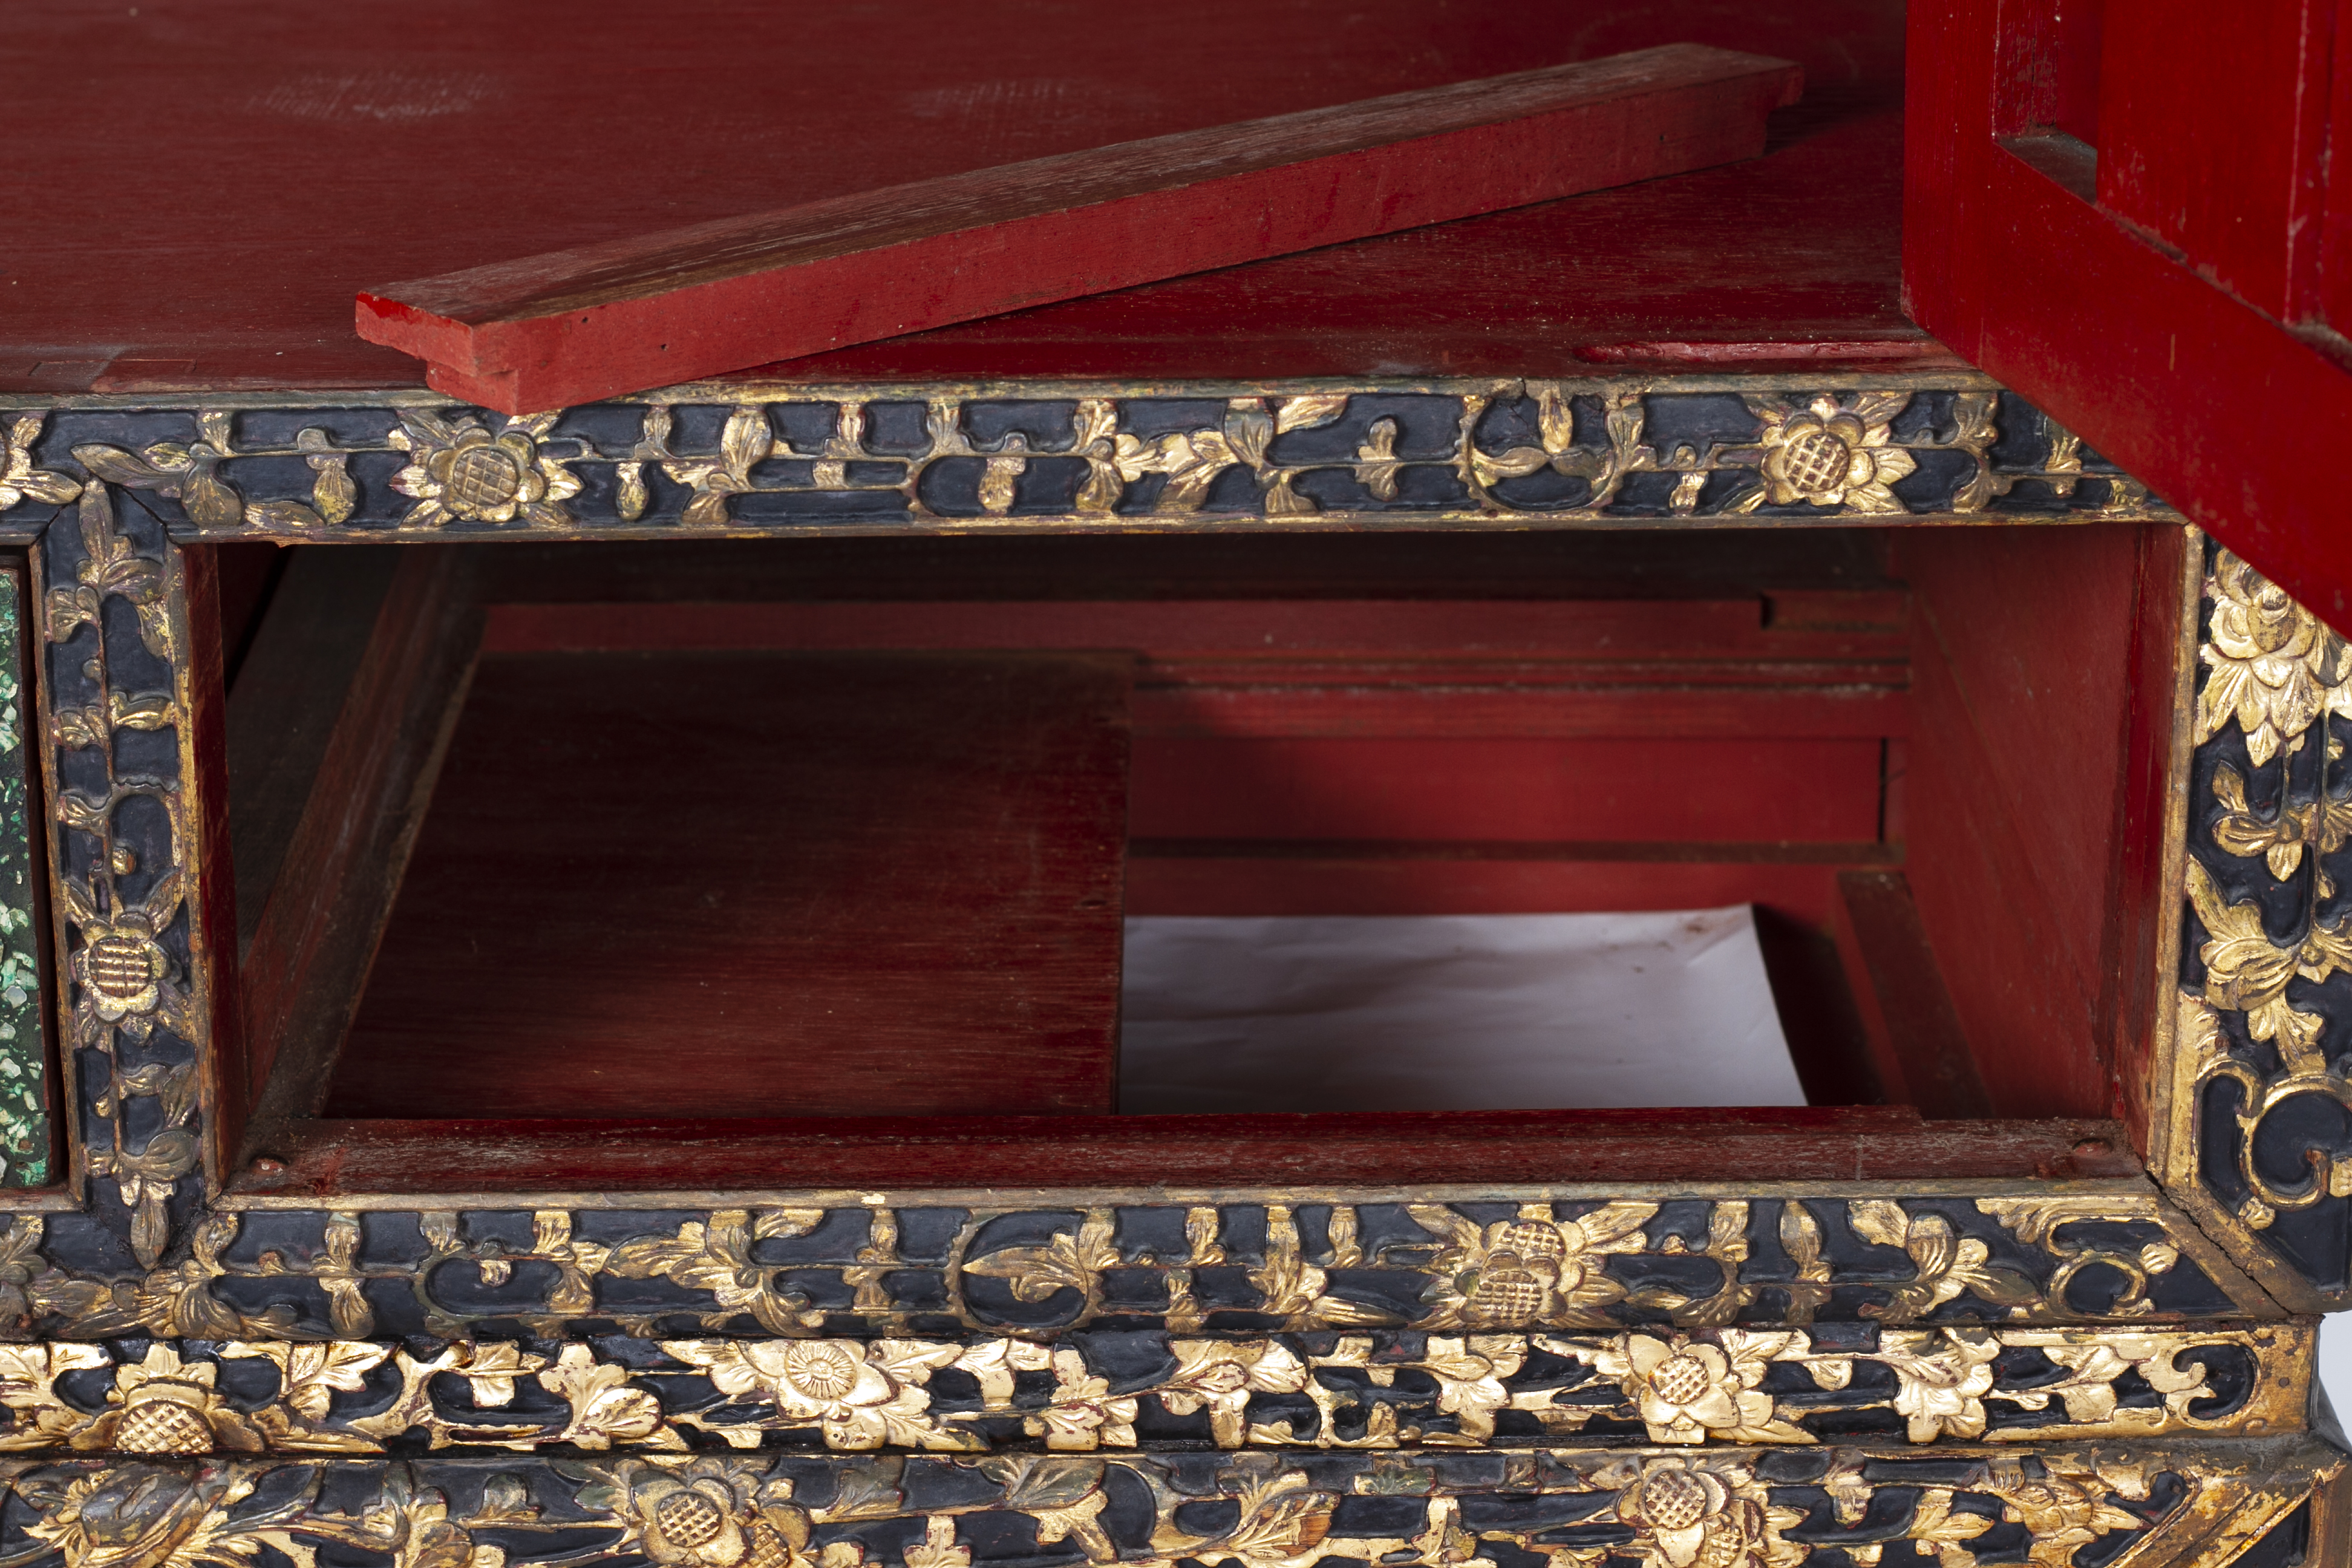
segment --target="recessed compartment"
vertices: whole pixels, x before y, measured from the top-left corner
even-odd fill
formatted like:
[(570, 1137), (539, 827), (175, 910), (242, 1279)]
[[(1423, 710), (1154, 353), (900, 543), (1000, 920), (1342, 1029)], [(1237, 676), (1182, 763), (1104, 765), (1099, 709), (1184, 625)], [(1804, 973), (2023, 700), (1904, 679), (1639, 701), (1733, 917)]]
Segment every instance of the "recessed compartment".
[[(243, 972), (247, 1152), (269, 1159), (247, 1183), (432, 1188), (436, 1151), (496, 1121), (508, 1156), (466, 1182), (853, 1185), (887, 1168), (894, 1184), (1382, 1177), (1572, 1176), (1604, 1159), (1655, 1173), (2056, 1173), (2127, 1169), (2113, 1083), (2153, 999), (2111, 977), (2155, 973), (2154, 864), (2182, 604), (2182, 529), (2071, 524), (1946, 530), (1780, 529), (1454, 535), (1183, 536), (223, 547), (213, 562), (231, 669), (226, 764)], [(1237, 1087), (1225, 1116), (1117, 1116), (1121, 925), (1125, 917), (1484, 916), (1716, 910), (1748, 905), (1805, 1107), (1290, 1114)]]

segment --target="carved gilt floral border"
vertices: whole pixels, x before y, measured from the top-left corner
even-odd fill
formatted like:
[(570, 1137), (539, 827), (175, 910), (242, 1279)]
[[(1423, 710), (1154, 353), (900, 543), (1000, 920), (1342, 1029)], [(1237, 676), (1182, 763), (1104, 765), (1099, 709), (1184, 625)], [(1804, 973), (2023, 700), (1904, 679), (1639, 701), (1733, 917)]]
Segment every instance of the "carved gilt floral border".
[[(1520, 1563), (1515, 1552), (1668, 1568), (1925, 1562), (2224, 1562), (2270, 1531), (2334, 1527), (2339, 1458), (2301, 1429), (2312, 1338), (2152, 1189), (2139, 1182), (1872, 1184), (1641, 1198), (1575, 1193), (1052, 1194), (994, 1205), (913, 1193), (652, 1206), (582, 1200), (217, 1205), (202, 901), (205, 803), (197, 797), (185, 582), (175, 539), (761, 532), (750, 495), (890, 496), (887, 521), (776, 512), (775, 530), (1300, 523), (1332, 473), (1363, 503), (1313, 514), (1339, 524), (1850, 519), (2168, 516), (2049, 426), (1978, 387), (1892, 393), (1412, 388), (946, 394), (919, 402), (926, 447), (889, 458), (845, 392), (687, 390), (596, 414), (635, 425), (625, 445), (564, 419), (517, 428), (415, 398), (161, 409), (88, 399), (11, 424), (0, 523), (37, 536), (45, 731), (73, 1147), (72, 1194), (27, 1194), (0, 1240), (0, 1557), (92, 1568), (335, 1559), (432, 1568), (617, 1559), (768, 1568), (962, 1568), (992, 1561)], [(1752, 423), (1749, 445), (1661, 442), (1685, 395)], [(55, 457), (66, 416), (184, 422), (76, 442)], [(1412, 444), (1430, 408), (1368, 399), (1451, 399), (1452, 448)], [(1414, 505), (1413, 465), (1446, 474), (1475, 503)], [(1481, 423), (1507, 397), (1531, 432), (1515, 447)], [(1046, 458), (1081, 505), (1022, 489)], [(348, 408), (382, 415), (380, 438), (339, 431)], [(1923, 466), (1952, 482), (1919, 501)], [(1337, 458), (1292, 443), (1328, 432)]]
[(1037, 1563), (1306, 1568), (1325, 1562), (1455, 1568), (1548, 1560), (1567, 1568), (1874, 1568), (1878, 1563), (2221, 1568), (2253, 1547), (2289, 1563), (2341, 1529), (2343, 1455), (2307, 1439), (2252, 1444), (2053, 1446), (2035, 1453), (1964, 1448), (1932, 1458), (1857, 1446), (1725, 1455), (1664, 1450), (1301, 1454), (891, 1456), (817, 1461), (782, 1457), (236, 1461), (196, 1468), (135, 1461), (5, 1461), (0, 1552), (17, 1563), (61, 1555), (68, 1568), (329, 1561), (404, 1568), (651, 1563), (666, 1568), (973, 1568)]
[(2195, 652), (2180, 695), (2181, 724), (2191, 744), (2174, 827), (2184, 926), (2176, 1009), (2159, 1054), (2155, 1085), (2162, 1100), (2154, 1163), (2158, 1178), (2266, 1289), (2294, 1311), (2337, 1310), (2352, 1301), (2352, 772), (2344, 756), (2352, 736), (2352, 651), (2343, 637), (2228, 551), (2210, 546), (2193, 584)]
[(2139, 486), (2011, 394), (1976, 379), (1901, 377), (1860, 390), (1718, 377), (1587, 382), (1459, 381), (1132, 385), (1085, 383), (827, 387), (724, 383), (680, 387), (607, 404), (510, 418), (415, 393), (280, 397), (15, 399), (0, 465), (0, 527), (38, 528), (92, 481), (134, 495), (181, 539), (374, 539), (417, 536), (613, 537), (1034, 528), (1559, 526), (1863, 520), (2148, 519), (2172, 515)]
[(133, 1341), (0, 1345), (0, 1400), (13, 1415), (0, 1450), (115, 1451), (148, 1455), (576, 1449), (989, 1452), (1274, 1448), (1520, 1447), (1570, 1438), (1590, 1445), (1816, 1445), (1825, 1441), (2027, 1443), (2143, 1436), (2264, 1436), (2298, 1429), (2308, 1400), (2312, 1329), (2304, 1324), (2157, 1329), (1717, 1329), (1592, 1335), (1376, 1333), (1192, 1337), (1119, 1330), (1046, 1341), (997, 1335), (939, 1340), (810, 1338), (435, 1342)]

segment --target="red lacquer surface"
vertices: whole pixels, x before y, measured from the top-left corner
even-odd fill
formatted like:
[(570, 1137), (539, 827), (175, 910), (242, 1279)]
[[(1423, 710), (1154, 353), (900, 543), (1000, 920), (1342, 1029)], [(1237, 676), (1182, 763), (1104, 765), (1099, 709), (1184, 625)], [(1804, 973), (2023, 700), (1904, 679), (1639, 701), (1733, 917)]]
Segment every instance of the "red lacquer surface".
[(2328, 179), (2327, 143), (2351, 129), (2336, 0), (2295, 0), (2236, 11), (2168, 0), (2105, 0), (2095, 28), (2058, 28), (2054, 5), (1955, 0), (1912, 11), (1905, 216), (1906, 303), (1922, 325), (2042, 407), (2340, 625), (2352, 618), (2352, 537), (2342, 526), (2336, 456), (2352, 422), (2352, 347), (2342, 335), (2352, 267), (2340, 258), (2347, 202)]
[(354, 337), (350, 300), (362, 287), (1078, 149), (1686, 40), (1793, 58), (1806, 69), (1806, 100), (1777, 114), (1761, 160), (1039, 309), (794, 362), (790, 374), (828, 378), (1609, 374), (1633, 369), (1952, 364), (1896, 308), (1901, 7), (1877, 0), (1574, 4), (1533, 8), (1496, 0), (1274, 6), (1216, 0), (1175, 8), (1045, 3), (801, 9), (687, 0), (651, 12), (611, 3), (415, 1), (397, 15), (253, 0), (67, 3), (15, 8), (0, 65), (16, 200), (0, 247), (0, 391), (415, 385), (417, 363)]

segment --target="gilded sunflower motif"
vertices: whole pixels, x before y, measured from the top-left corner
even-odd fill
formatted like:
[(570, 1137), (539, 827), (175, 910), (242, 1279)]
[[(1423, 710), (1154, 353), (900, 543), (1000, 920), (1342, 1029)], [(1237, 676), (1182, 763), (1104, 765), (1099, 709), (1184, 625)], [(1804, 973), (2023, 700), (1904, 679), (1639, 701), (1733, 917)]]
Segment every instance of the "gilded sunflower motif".
[(179, 910), (180, 880), (175, 872), (157, 878), (142, 902), (122, 904), (111, 882), (62, 879), (58, 886), (79, 942), (68, 957), (68, 969), (74, 981), (73, 1013), (77, 1044), (101, 1044), (110, 1029), (118, 1027), (134, 1037), (143, 1037), (158, 1025), (175, 1029), (184, 1027), (185, 994), (172, 982), (178, 966), (160, 940)]
[(142, 911), (126, 910), (109, 919), (97, 919), (81, 927), (82, 943), (69, 957), (69, 966), (89, 1008), (100, 1023), (112, 1025), (136, 1016), (152, 1015), (162, 1001), (162, 984), (173, 968), (169, 955), (157, 941), (152, 921)]
[(789, 1568), (809, 1539), (807, 1514), (791, 1503), (791, 1481), (780, 1479), (756, 1484), (722, 1461), (704, 1459), (670, 1471), (625, 1464), (614, 1477), (621, 1484), (614, 1505), (634, 1541), (656, 1563), (698, 1568)]
[(81, 492), (79, 483), (64, 475), (37, 468), (33, 464), (32, 447), (39, 436), (45, 416), (37, 413), (20, 416), (0, 432), (0, 510), (7, 510), (28, 500), (58, 504), (74, 499)]
[(954, 1361), (958, 1347), (903, 1342), (866, 1342), (834, 1340), (768, 1340), (750, 1342), (665, 1342), (665, 1351), (707, 1369), (714, 1386), (729, 1395), (754, 1394), (771, 1401), (785, 1420), (817, 1423), (829, 1447), (856, 1450), (896, 1443), (931, 1447), (967, 1448), (975, 1439), (943, 1430), (927, 1415), (930, 1397), (919, 1380), (927, 1372)]
[(2352, 717), (2352, 682), (2337, 685), (2344, 677), (2344, 641), (2279, 588), (2227, 551), (2220, 552), (2206, 587), (2213, 601), (2210, 637), (2200, 648), (2200, 658), (2212, 670), (2199, 699), (2198, 741), (2208, 740), (2235, 717), (2245, 737), (2250, 760), (2259, 767), (2282, 749), (2295, 751), (2311, 724), (2327, 710)]
[(225, 1450), (256, 1453), (267, 1450), (267, 1439), (247, 1417), (223, 1400), (215, 1390), (216, 1367), (209, 1363), (184, 1363), (172, 1346), (160, 1341), (152, 1344), (143, 1362), (121, 1368), (108, 1399), (110, 1407), (69, 1439), (77, 1449), (102, 1449), (163, 1458), (184, 1458)]
[(1443, 1205), (1409, 1205), (1412, 1217), (1448, 1242), (1434, 1260), (1427, 1311), (1418, 1322), (1424, 1328), (1512, 1329), (1539, 1325), (1597, 1325), (1606, 1321), (1598, 1310), (1627, 1295), (1626, 1288), (1605, 1271), (1605, 1254), (1641, 1251), (1646, 1244), (1639, 1227), (1656, 1211), (1655, 1204), (1608, 1204), (1573, 1220), (1558, 1220), (1549, 1205), (1523, 1205), (1518, 1217), (1480, 1227)]
[(1677, 1334), (1666, 1337), (1631, 1332), (1595, 1355), (1595, 1364), (1601, 1373), (1617, 1379), (1655, 1442), (1700, 1443), (1715, 1433), (1754, 1437), (1773, 1427), (1774, 1398), (1758, 1389), (1773, 1353), (1790, 1335), (1759, 1336), (1776, 1342), (1769, 1345), (1733, 1345), (1755, 1352), (1736, 1357), (1722, 1347)]
[(1890, 420), (1909, 400), (1896, 395), (1878, 395), (1844, 408), (1828, 395), (1817, 396), (1801, 411), (1771, 406), (1759, 406), (1764, 499), (1778, 506), (1802, 501), (1862, 513), (1904, 513), (1908, 510), (1888, 487), (1916, 470), (1916, 462), (1906, 449), (1893, 443)]
[(1808, 1549), (1781, 1539), (1780, 1531), (1804, 1519), (1802, 1511), (1771, 1506), (1752, 1472), (1743, 1466), (1704, 1464), (1695, 1460), (1665, 1458), (1645, 1462), (1637, 1477), (1618, 1494), (1617, 1518), (1637, 1532), (1628, 1552), (1652, 1568), (1780, 1568), (1802, 1560)]
[(394, 489), (417, 501), (402, 521), (404, 527), (434, 527), (452, 521), (496, 524), (518, 519), (541, 527), (562, 527), (573, 521), (562, 502), (581, 491), (581, 482), (565, 462), (548, 452), (542, 441), (560, 416), (544, 414), (509, 420), (497, 435), (472, 419), (446, 423), (428, 415), (403, 413), (403, 427), (391, 432), (390, 443), (410, 453), (411, 460), (391, 481)]

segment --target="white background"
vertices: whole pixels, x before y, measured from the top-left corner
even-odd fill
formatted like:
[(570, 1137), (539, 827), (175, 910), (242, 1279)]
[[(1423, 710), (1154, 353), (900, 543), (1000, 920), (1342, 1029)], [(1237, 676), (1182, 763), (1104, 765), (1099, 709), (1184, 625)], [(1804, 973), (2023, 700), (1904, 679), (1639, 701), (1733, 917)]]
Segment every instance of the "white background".
[(2320, 1376), (2339, 1423), (2352, 1417), (2352, 1311), (2335, 1314), (2325, 1321), (2320, 1342)]

